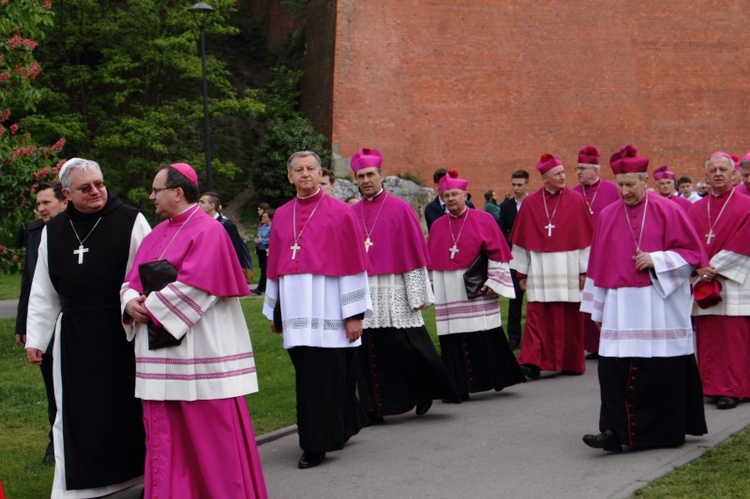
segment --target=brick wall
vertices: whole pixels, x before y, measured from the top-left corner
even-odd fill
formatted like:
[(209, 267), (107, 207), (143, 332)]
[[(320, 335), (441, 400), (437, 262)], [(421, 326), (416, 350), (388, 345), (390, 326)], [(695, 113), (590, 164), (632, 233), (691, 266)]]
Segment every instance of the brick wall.
[(306, 47), (303, 79), (301, 83), (303, 91), (300, 104), (301, 109), (307, 118), (311, 120), (317, 131), (330, 138), (332, 134), (334, 75), (335, 58), (336, 30), (336, 0), (312, 0), (308, 6), (306, 28)]
[[(608, 157), (624, 143), (633, 143), (651, 162), (651, 169), (668, 162), (676, 172), (701, 180), (704, 158), (715, 149), (742, 154), (750, 150), (750, 1), (614, 0), (462, 0), (312, 0), (311, 9), (335, 15), (335, 32), (324, 22), (308, 23), (308, 38), (321, 40), (306, 67), (332, 68), (330, 84), (308, 72), (305, 77), (305, 111), (331, 136), (334, 148), (347, 158), (364, 145), (381, 149), (386, 174), (409, 171), (431, 183), (432, 170), (439, 167), (457, 168), (470, 182), (470, 190), (482, 205), (482, 192), (493, 187), (501, 197), (509, 190), (510, 172), (521, 167), (532, 171), (532, 187), (542, 184), (533, 166), (544, 151), (560, 156), (568, 168), (568, 186), (576, 185), (574, 168), (579, 148), (588, 142), (600, 148), (609, 178)], [(331, 129), (325, 126), (326, 87), (331, 87)], [(334, 49), (335, 61), (325, 54)]]
[(239, 9), (249, 12), (260, 24), (264, 34), (269, 43), (276, 44), (282, 41), (289, 35), (301, 27), (304, 23), (304, 19), (299, 19), (294, 15), (284, 10), (281, 6), (279, 0), (238, 0), (237, 4)]

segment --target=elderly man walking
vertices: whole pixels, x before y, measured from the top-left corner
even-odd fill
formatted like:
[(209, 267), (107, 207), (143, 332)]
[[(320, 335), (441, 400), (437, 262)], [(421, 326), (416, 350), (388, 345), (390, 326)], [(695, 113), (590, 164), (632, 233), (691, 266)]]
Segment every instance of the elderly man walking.
[(586, 434), (582, 440), (590, 447), (616, 452), (626, 445), (636, 448), (682, 445), (686, 434), (701, 435), (707, 432), (703, 408), (701, 390), (693, 348), (693, 336), (689, 314), (691, 298), (689, 277), (695, 268), (703, 265), (706, 259), (699, 240), (684, 212), (676, 203), (646, 191), (648, 159), (637, 156), (637, 150), (628, 144), (612, 156), (611, 163), (622, 200), (604, 209), (596, 225), (581, 309), (591, 314), (593, 320), (601, 326), (600, 357), (598, 363), (601, 403), (599, 434)]
[(565, 186), (565, 172), (561, 159), (545, 153), (536, 166), (542, 177), (543, 187), (528, 196), (515, 222), (511, 236), (513, 259), (510, 266), (517, 271), (521, 287), (526, 291), (528, 300), (525, 326), (520, 355), (518, 359), (527, 378), (538, 379), (541, 371), (561, 371), (565, 374), (582, 374), (585, 370), (583, 338), (583, 316), (578, 310), (587, 267), (593, 223), (583, 197)]
[[(603, 208), (619, 200), (619, 193), (615, 184), (600, 177), (600, 156), (597, 147), (586, 145), (578, 152), (578, 163), (576, 169), (579, 185), (573, 188), (573, 191), (580, 193), (583, 197), (589, 212), (595, 224)], [(584, 313), (583, 323), (584, 327), (584, 349), (589, 352), (585, 359), (598, 359), (599, 335), (599, 329), (592, 321), (589, 314)]]
[(698, 280), (696, 286), (697, 294), (714, 295), (714, 299), (702, 303), (697, 299), (692, 311), (695, 317), (699, 367), (705, 395), (713, 398), (719, 409), (731, 409), (737, 406), (740, 399), (750, 398), (750, 302), (747, 298), (750, 294), (750, 232), (750, 199), (731, 187), (733, 163), (728, 154), (720, 152), (712, 155), (705, 165), (707, 181), (712, 191), (690, 208), (689, 216), (710, 260), (709, 265), (702, 265), (696, 272)]

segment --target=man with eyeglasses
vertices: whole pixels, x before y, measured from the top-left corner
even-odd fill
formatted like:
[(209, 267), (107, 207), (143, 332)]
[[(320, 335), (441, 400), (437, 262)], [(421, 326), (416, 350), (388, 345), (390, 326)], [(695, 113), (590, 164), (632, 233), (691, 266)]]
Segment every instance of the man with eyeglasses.
[(26, 340), (27, 358), (32, 364), (41, 365), (43, 351), (54, 337), (54, 385), (57, 414), (53, 428), (55, 470), (51, 496), (56, 497), (97, 497), (113, 493), (139, 483), (142, 479), (145, 449), (141, 405), (135, 397), (135, 363), (133, 347), (126, 340), (119, 309), (119, 289), (138, 247), (150, 228), (145, 218), (134, 208), (125, 204), (106, 189), (99, 165), (91, 160), (73, 158), (62, 166), (59, 177), (69, 202), (66, 210), (49, 221), (42, 232), (38, 258), (29, 300)]
[[(602, 209), (620, 199), (618, 188), (614, 183), (600, 177), (600, 155), (597, 148), (590, 145), (585, 145), (578, 154), (578, 163), (576, 169), (579, 184), (572, 189), (582, 195), (594, 223), (595, 223)], [(599, 337), (599, 329), (590, 318), (590, 314), (584, 313), (584, 349), (590, 353), (585, 358), (589, 360), (598, 359)]]

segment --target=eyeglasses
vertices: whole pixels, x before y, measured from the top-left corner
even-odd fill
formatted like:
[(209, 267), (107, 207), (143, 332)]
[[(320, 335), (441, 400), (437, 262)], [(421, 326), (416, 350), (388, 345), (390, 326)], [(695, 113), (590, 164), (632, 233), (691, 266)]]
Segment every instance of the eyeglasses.
[(77, 187), (76, 190), (83, 194), (89, 194), (93, 189), (100, 190), (105, 187), (105, 183), (102, 181), (96, 181), (91, 184), (87, 184), (81, 187)]
[(160, 188), (152, 187), (152, 189), (151, 193), (154, 195), (156, 195), (160, 192), (164, 190), (176, 189), (178, 187), (166, 187)]

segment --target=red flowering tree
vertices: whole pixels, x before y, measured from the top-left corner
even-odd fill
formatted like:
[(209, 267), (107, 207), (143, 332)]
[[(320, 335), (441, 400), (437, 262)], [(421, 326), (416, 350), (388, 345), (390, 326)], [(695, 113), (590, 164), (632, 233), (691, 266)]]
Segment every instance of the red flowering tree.
[(14, 119), (13, 110), (33, 111), (39, 99), (39, 93), (34, 86), (34, 80), (42, 69), (32, 54), (39, 40), (43, 38), (45, 29), (51, 26), (53, 18), (51, 1), (25, 0), (0, 0), (0, 93), (0, 211), (3, 215), (0, 219), (0, 271), (13, 272), (21, 268), (22, 254), (10, 246), (23, 222), (33, 220), (33, 204), (31, 192), (37, 183), (54, 178), (60, 166), (59, 154), (66, 142), (62, 137), (52, 146), (38, 146), (29, 133), (23, 133)]

